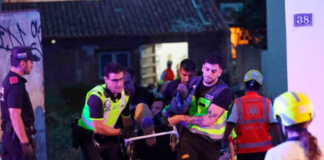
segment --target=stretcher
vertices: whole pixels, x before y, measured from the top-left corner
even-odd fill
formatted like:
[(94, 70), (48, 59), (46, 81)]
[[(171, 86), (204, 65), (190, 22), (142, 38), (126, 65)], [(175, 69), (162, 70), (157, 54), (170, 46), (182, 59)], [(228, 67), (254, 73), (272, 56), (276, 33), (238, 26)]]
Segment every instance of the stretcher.
[(178, 146), (179, 142), (179, 135), (176, 126), (173, 126), (173, 130), (169, 131), (167, 131), (159, 133), (155, 133), (147, 135), (139, 136), (127, 139), (124, 139), (125, 143), (126, 152), (129, 158), (129, 160), (132, 160), (133, 154), (133, 142), (138, 140), (142, 140), (155, 137), (167, 135), (170, 135), (170, 146), (172, 151), (175, 151), (177, 146)]

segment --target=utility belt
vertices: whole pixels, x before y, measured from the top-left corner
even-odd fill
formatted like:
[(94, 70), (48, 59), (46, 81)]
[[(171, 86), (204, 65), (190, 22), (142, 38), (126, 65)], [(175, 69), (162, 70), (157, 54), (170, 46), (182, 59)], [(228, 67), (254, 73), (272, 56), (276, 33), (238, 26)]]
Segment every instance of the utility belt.
[[(1, 128), (3, 132), (3, 134), (11, 135), (13, 140), (18, 138), (15, 131), (14, 130), (13, 126), (11, 121), (3, 121), (1, 125)], [(31, 135), (35, 135), (37, 131), (33, 125), (29, 125), (31, 126), (25, 126), (25, 131), (28, 138), (29, 139), (33, 136)]]
[(105, 136), (100, 134), (94, 133), (94, 135), (92, 139), (93, 143), (95, 141), (99, 143), (106, 143), (104, 144), (109, 143), (119, 143), (119, 137), (117, 136)]

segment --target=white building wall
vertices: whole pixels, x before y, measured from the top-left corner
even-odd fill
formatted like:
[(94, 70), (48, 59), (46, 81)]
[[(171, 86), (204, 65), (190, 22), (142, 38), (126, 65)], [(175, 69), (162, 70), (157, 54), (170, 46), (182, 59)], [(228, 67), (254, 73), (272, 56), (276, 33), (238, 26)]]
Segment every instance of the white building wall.
[[(288, 90), (290, 91), (303, 92), (308, 95), (313, 102), (315, 109), (315, 118), (310, 127), (311, 132), (322, 142), (324, 142), (324, 130), (323, 126), (324, 116), (323, 98), (324, 94), (324, 76), (323, 72), (324, 66), (324, 56), (323, 51), (324, 39), (323, 41), (324, 33), (324, 0), (285, 0), (286, 26), (287, 48), (287, 60)], [(299, 14), (302, 13), (313, 13), (313, 22), (312, 26), (294, 27), (294, 14)]]

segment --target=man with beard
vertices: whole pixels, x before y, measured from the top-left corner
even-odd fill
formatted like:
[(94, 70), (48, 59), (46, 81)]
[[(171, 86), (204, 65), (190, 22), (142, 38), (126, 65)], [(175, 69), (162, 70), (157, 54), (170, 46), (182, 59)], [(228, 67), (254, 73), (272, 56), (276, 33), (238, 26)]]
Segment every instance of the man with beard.
[[(206, 56), (205, 61), (202, 67), (203, 76), (199, 76), (191, 79), (188, 86), (189, 88), (189, 97), (191, 100), (190, 106), (184, 108), (188, 108), (187, 114), (177, 115), (170, 117), (167, 115), (169, 123), (172, 125), (178, 124), (183, 121), (186, 125), (182, 129), (180, 141), (179, 159), (194, 160), (202, 159), (206, 160), (217, 159), (220, 157), (221, 142), (223, 138), (225, 129), (227, 112), (233, 101), (233, 93), (223, 81), (219, 79), (223, 71), (224, 63), (221, 57), (216, 54), (210, 54)], [(171, 114), (169, 109), (169, 113)]]
[(36, 143), (32, 135), (36, 133), (34, 126), (35, 119), (32, 105), (25, 85), (27, 81), (23, 76), (29, 74), (34, 66), (33, 61), (37, 62), (41, 59), (33, 54), (31, 48), (24, 46), (14, 47), (11, 51), (11, 69), (3, 81), (0, 91), (1, 110), (2, 116), (1, 115), (2, 122), (1, 126), (3, 133), (2, 138), (3, 152), (3, 159), (26, 160), (24, 159), (32, 160), (36, 159), (34, 152), (35, 146), (36, 148)]

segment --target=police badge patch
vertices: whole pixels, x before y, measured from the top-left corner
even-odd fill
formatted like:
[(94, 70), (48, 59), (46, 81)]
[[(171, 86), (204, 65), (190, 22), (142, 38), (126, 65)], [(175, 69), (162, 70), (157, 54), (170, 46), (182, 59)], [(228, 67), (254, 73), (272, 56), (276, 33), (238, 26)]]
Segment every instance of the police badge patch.
[(14, 77), (10, 77), (9, 79), (11, 85), (12, 84), (18, 83), (18, 79), (15, 75)]
[(211, 94), (207, 94), (206, 93), (205, 98), (209, 100), (213, 100), (214, 96), (210, 95)]
[(106, 98), (105, 101), (105, 112), (108, 111), (110, 111), (111, 104), (109, 98)]

